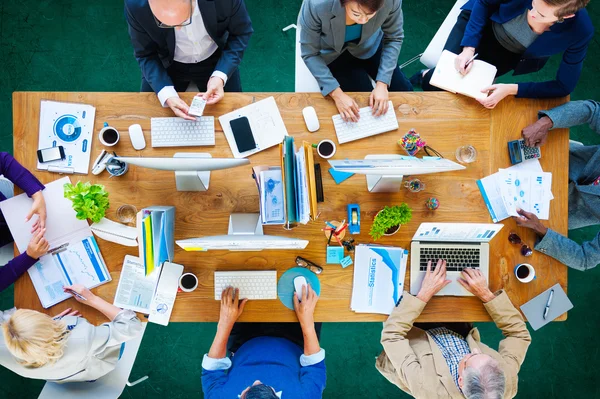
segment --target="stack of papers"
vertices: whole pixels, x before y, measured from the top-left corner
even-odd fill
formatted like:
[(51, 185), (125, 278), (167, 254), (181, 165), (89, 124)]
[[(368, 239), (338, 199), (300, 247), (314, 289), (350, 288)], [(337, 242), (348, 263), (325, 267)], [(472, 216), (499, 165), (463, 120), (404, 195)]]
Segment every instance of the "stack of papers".
[(253, 168), (253, 173), (259, 192), (260, 215), (262, 224), (285, 224), (284, 194), (282, 180), (282, 173), (280, 167), (272, 167), (261, 166)]
[(477, 183), (493, 221), (498, 222), (512, 216), (518, 216), (517, 209), (521, 209), (533, 213), (541, 220), (549, 220), (550, 202), (554, 197), (551, 191), (552, 174), (543, 171), (538, 160), (530, 160), (499, 171), (478, 181)]
[(171, 206), (156, 206), (142, 209), (137, 215), (137, 225), (139, 241), (139, 258), (145, 268), (145, 275), (151, 274), (155, 268), (160, 267), (164, 262), (172, 260), (174, 255), (174, 230), (175, 208)]
[(371, 245), (357, 245), (355, 255), (353, 289), (351, 301), (351, 309), (358, 313), (369, 313), (390, 314), (402, 296), (408, 256), (408, 251), (402, 248)]

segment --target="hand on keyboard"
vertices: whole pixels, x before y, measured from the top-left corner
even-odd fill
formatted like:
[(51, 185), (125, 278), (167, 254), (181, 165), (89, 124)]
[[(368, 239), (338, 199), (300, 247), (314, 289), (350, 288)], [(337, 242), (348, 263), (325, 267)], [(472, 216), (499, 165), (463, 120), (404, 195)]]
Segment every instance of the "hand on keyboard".
[(314, 321), (314, 312), (317, 302), (319, 298), (318, 296), (309, 284), (303, 286), (302, 291), (302, 299), (300, 302), (296, 294), (293, 295), (294, 304), (294, 308), (299, 321), (302, 326), (310, 326)]
[(165, 103), (169, 106), (176, 116), (189, 120), (196, 120), (196, 118), (192, 116), (188, 115), (189, 107), (184, 100), (176, 96), (167, 99)]
[(378, 117), (387, 113), (389, 106), (389, 97), (388, 88), (386, 84), (381, 82), (377, 82), (376, 85), (369, 98), (369, 105), (372, 110), (372, 114), (377, 117)]
[(357, 122), (360, 118), (359, 112), (359, 108), (356, 102), (351, 97), (346, 94), (338, 86), (330, 95), (334, 100), (337, 108), (342, 118), (345, 122)]
[(451, 283), (451, 280), (446, 279), (446, 260), (439, 259), (433, 271), (431, 265), (432, 261), (428, 261), (427, 270), (419, 292), (416, 297), (427, 303), (433, 296), (446, 286)]
[(495, 295), (489, 290), (488, 283), (486, 278), (480, 270), (471, 268), (467, 268), (462, 271), (461, 276), (457, 281), (467, 290), (479, 298), (485, 303), (495, 298)]
[(242, 314), (248, 299), (239, 300), (239, 289), (229, 286), (222, 291), (221, 298), (221, 302), (219, 323), (224, 327), (231, 328)]

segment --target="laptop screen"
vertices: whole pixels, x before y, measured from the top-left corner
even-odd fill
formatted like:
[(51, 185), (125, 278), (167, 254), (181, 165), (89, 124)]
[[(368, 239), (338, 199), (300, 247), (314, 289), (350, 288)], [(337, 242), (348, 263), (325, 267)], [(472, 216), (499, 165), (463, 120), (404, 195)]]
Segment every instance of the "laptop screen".
[(503, 228), (503, 224), (488, 224), (466, 223), (422, 223), (413, 237), (413, 241), (458, 242), (490, 242), (495, 235)]

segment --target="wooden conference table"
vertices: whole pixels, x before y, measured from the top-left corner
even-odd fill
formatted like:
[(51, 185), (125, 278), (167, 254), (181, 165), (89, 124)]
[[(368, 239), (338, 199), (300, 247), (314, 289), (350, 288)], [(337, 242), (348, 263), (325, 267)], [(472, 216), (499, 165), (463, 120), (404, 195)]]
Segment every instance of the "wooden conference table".
[[(305, 250), (246, 252), (211, 251), (207, 252), (185, 252), (176, 246), (174, 261), (199, 277), (199, 286), (193, 293), (178, 293), (171, 322), (218, 321), (220, 303), (214, 300), (213, 275), (214, 270), (278, 270), (278, 276), (294, 265), (295, 256), (301, 255), (325, 268), (320, 277), (322, 291), (315, 315), (316, 321), (385, 321), (386, 315), (353, 313), (350, 309), (353, 268), (326, 264), (326, 241), (322, 230), (325, 220), (341, 220), (347, 217), (346, 204), (357, 203), (361, 206), (361, 234), (353, 236), (358, 244), (373, 242), (368, 234), (374, 216), (383, 206), (406, 202), (413, 210), (413, 219), (394, 236), (381, 238), (376, 243), (410, 248), (411, 238), (421, 222), (492, 222), (476, 184), (477, 180), (510, 165), (506, 141), (519, 138), (522, 128), (536, 120), (537, 112), (563, 103), (566, 99), (536, 100), (506, 98), (493, 110), (488, 110), (472, 99), (447, 93), (419, 93), (390, 93), (399, 120), (400, 130), (338, 146), (334, 159), (361, 159), (368, 154), (402, 153), (396, 142), (408, 129), (415, 128), (431, 146), (453, 161), (455, 149), (460, 145), (471, 144), (478, 150), (477, 160), (465, 170), (422, 176), (427, 189), (415, 194), (403, 189), (398, 193), (368, 193), (364, 176), (355, 176), (338, 185), (332, 180), (327, 162), (314, 155), (322, 167), (325, 202), (318, 204), (320, 219), (287, 232), (280, 226), (264, 226), (265, 234), (295, 237), (311, 240)], [(212, 172), (209, 190), (205, 192), (176, 192), (174, 172), (159, 171), (131, 166), (125, 176), (109, 179), (108, 173), (71, 176), (71, 181), (87, 181), (106, 185), (111, 204), (106, 217), (116, 221), (116, 209), (123, 204), (134, 204), (138, 209), (154, 205), (172, 205), (176, 207), (175, 239), (226, 234), (230, 213), (259, 212), (258, 191), (251, 175), (252, 165), (279, 165), (279, 149), (275, 146), (250, 157), (251, 165)], [(13, 94), (14, 135), (14, 156), (44, 183), (58, 179), (58, 175), (36, 171), (36, 152), (38, 141), (40, 99), (91, 104), (96, 107), (95, 129), (91, 163), (103, 148), (96, 136), (105, 122), (121, 131), (121, 140), (113, 149), (121, 156), (171, 156), (176, 152), (210, 152), (213, 157), (233, 157), (220, 125), (216, 119), (216, 145), (212, 147), (190, 148), (151, 148), (150, 117), (172, 116), (170, 109), (161, 107), (153, 93), (67, 93), (17, 92)], [(535, 239), (534, 232), (516, 226), (509, 218), (499, 235), (490, 244), (490, 287), (493, 291), (503, 288), (517, 307), (558, 282), (567, 290), (567, 267), (537, 251), (529, 258), (521, 257), (518, 246), (510, 244), (506, 238), (513, 229), (532, 247)], [(289, 133), (299, 142), (305, 140), (315, 143), (324, 138), (336, 139), (331, 116), (337, 113), (334, 103), (318, 94), (290, 93), (228, 93), (218, 105), (206, 107), (205, 115), (219, 116), (263, 98), (274, 95)], [(553, 172), (550, 220), (544, 223), (559, 233), (567, 234), (568, 130), (554, 130), (543, 148), (541, 162), (544, 170)], [(460, 321), (490, 321), (489, 316), (478, 298), (471, 297), (438, 297), (431, 300), (418, 320), (423, 322)], [(91, 323), (105, 322), (105, 316), (71, 299), (46, 310), (42, 308), (29, 277), (26, 273), (15, 285), (15, 306), (56, 314), (68, 307), (78, 308)], [(97, 294), (112, 303), (118, 282), (124, 255), (137, 255), (137, 248), (126, 247), (98, 239), (98, 243), (112, 276), (112, 281), (95, 289)], [(295, 315), (277, 300), (249, 301), (240, 321), (296, 321)], [(513, 273), (514, 266), (525, 261), (535, 266), (538, 278), (529, 284), (518, 283)], [(131, 145), (127, 130), (134, 122), (142, 125), (148, 146), (138, 153)], [(311, 134), (306, 129), (300, 110), (309, 105), (316, 107), (321, 126), (320, 130)], [(425, 202), (428, 197), (437, 197), (442, 205), (435, 211), (426, 210)], [(352, 94), (360, 107), (368, 105), (368, 93)], [(185, 93), (181, 96), (190, 103), (193, 93)], [(407, 272), (406, 285), (408, 290), (409, 276)]]

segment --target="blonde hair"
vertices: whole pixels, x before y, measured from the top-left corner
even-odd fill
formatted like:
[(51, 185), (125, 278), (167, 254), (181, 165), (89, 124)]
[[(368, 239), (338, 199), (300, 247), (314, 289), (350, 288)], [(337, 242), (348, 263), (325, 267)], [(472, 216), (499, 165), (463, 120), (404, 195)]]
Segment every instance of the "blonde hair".
[(50, 316), (31, 310), (19, 309), (12, 315), (8, 321), (2, 324), (2, 330), (6, 346), (9, 352), (16, 358), (18, 362), (27, 367), (35, 368), (54, 363), (63, 356), (63, 350), (68, 337), (68, 331), (64, 322), (59, 320), (54, 320)]

